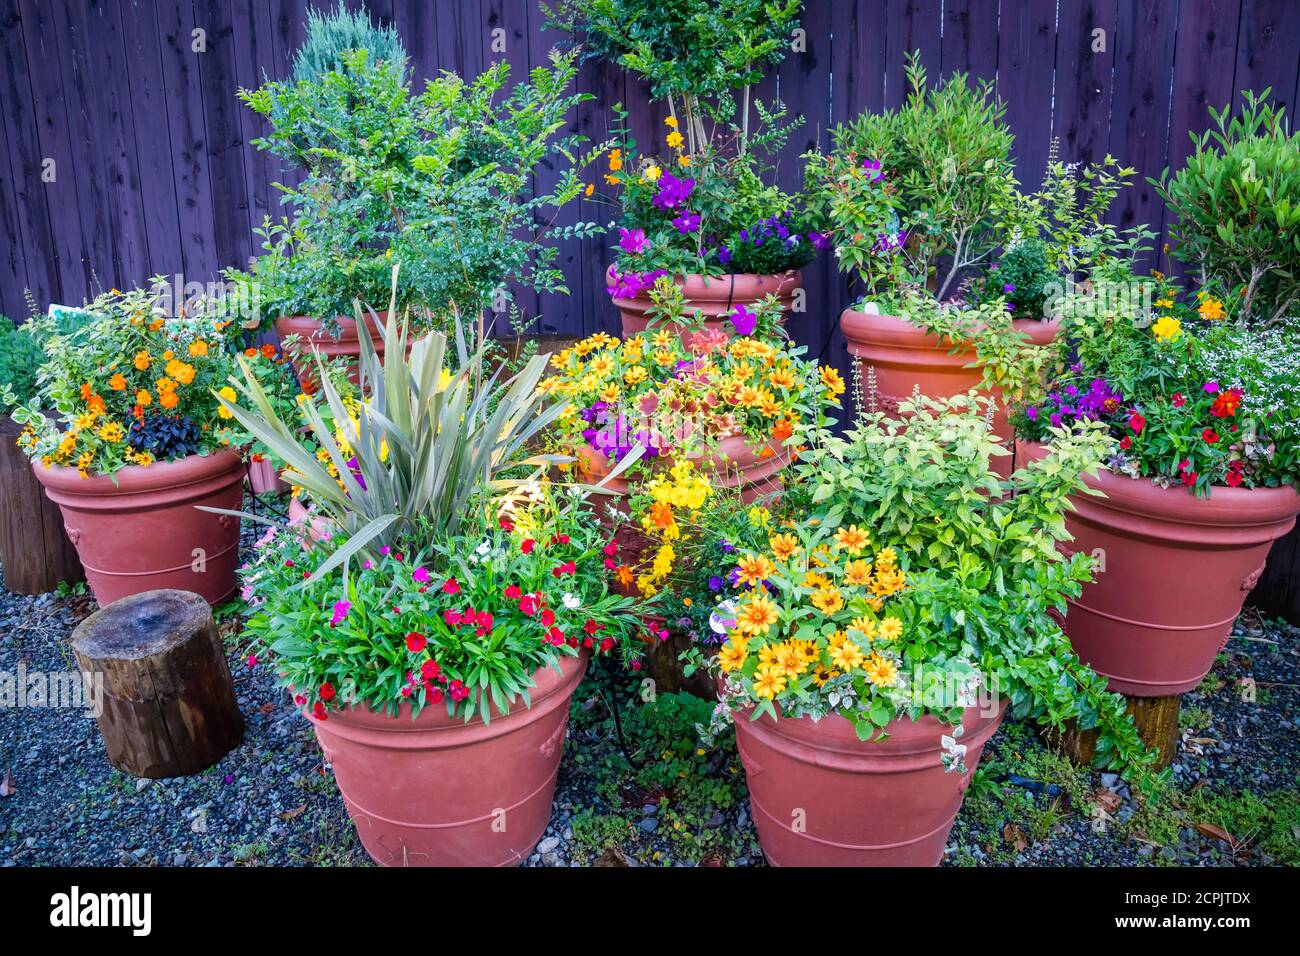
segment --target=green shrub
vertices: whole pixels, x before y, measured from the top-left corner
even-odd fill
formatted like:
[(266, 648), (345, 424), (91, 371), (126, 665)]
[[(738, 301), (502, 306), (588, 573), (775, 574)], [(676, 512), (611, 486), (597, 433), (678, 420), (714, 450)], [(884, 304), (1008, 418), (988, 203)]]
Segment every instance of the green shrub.
[(37, 393), (37, 372), (44, 359), (44, 352), (36, 339), (23, 328), (16, 327), (12, 320), (0, 314), (0, 392), (7, 388), (11, 390), (19, 402), (25, 404)]
[(375, 26), (366, 11), (349, 12), (341, 1), (334, 12), (323, 14), (315, 9), (307, 9), (306, 41), (295, 56), (292, 71), (293, 82), (317, 80), (327, 73), (346, 69), (343, 53), (363, 49), (369, 51), (373, 61), (389, 63), (397, 68), (399, 75), (404, 77), (407, 55), (394, 28)]

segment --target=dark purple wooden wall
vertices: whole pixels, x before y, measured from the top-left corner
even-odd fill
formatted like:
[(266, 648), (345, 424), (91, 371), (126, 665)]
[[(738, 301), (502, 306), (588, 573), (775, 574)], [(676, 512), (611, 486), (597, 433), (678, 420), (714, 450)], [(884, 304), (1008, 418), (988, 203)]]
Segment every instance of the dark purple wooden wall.
[[(77, 303), (101, 288), (128, 286), (160, 272), (206, 281), (221, 267), (244, 262), (255, 249), (250, 229), (279, 206), (271, 181), (287, 178), (278, 161), (247, 146), (261, 125), (235, 98), (236, 88), (257, 86), (263, 74), (281, 78), (302, 36), (306, 0), (0, 0), (0, 312), (24, 317), (23, 290), (29, 287), (39, 302)], [(996, 80), (1016, 136), (1020, 175), (1028, 188), (1037, 185), (1052, 136), (1060, 137), (1062, 158), (1083, 161), (1111, 154), (1151, 176), (1188, 151), (1188, 132), (1208, 124), (1207, 104), (1225, 105), (1241, 88), (1269, 86), (1288, 108), (1296, 104), (1300, 37), (1300, 2), (1276, 0), (806, 0), (803, 21), (806, 51), (792, 53), (765, 83), (761, 97), (779, 95), (808, 122), (789, 146), (778, 173), (784, 185), (796, 186), (801, 174), (797, 156), (814, 143), (827, 144), (827, 127), (864, 109), (897, 105), (902, 97), (904, 54), (918, 48), (933, 77), (959, 69)], [(542, 31), (536, 0), (364, 0), (373, 15), (396, 24), (420, 78), (448, 68), (470, 74), (502, 56), (521, 74), (560, 38)], [(541, 314), (543, 331), (574, 335), (617, 326), (603, 288), (608, 243), (598, 239), (566, 243), (561, 255), (573, 296), (530, 297), (523, 306)], [(644, 89), (616, 68), (588, 63), (578, 84), (597, 98), (573, 118), (579, 129), (598, 140), (606, 133), (608, 110), (618, 100), (628, 105), (642, 141), (662, 134), (662, 113), (647, 105)], [(807, 270), (808, 313), (794, 323), (796, 337), (837, 362), (844, 354), (833, 321), (847, 299), (845, 282), (823, 261)], [(1165, 231), (1164, 208), (1146, 184), (1130, 190), (1114, 214), (1123, 225), (1144, 220)], [(584, 201), (570, 216), (607, 220), (610, 209)], [(192, 52), (195, 29), (206, 31), (206, 52)], [(504, 39), (504, 53), (493, 52), (493, 39)], [(53, 160), (54, 181), (41, 180)]]

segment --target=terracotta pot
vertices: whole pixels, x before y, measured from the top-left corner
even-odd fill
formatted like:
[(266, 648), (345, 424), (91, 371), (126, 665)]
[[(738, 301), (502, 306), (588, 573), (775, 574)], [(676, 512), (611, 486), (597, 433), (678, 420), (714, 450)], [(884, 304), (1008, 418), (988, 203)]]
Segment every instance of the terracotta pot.
[(978, 707), (967, 708), (963, 716), (966, 773), (948, 773), (941, 764), (941, 736), (952, 731), (935, 717), (895, 720), (885, 727), (886, 739), (861, 742), (849, 720), (833, 714), (814, 723), (810, 718), (750, 719), (748, 712), (736, 714), (737, 743), (745, 767), (753, 816), (768, 863), (781, 866), (935, 866), (941, 861), (946, 841), (984, 746), (1001, 723), (1005, 705), (994, 714), (981, 714)]
[(290, 485), (281, 478), (279, 472), (269, 459), (260, 459), (247, 461), (247, 475), (249, 487), (253, 493), (259, 495), (271, 493), (287, 493), (290, 489)]
[[(276, 320), (275, 327), (281, 342), (291, 335), (300, 336), (299, 349), (304, 353), (301, 357), (290, 355), (291, 361), (300, 382), (312, 388), (317, 384), (314, 359), (310, 355), (317, 350), (324, 359), (344, 358), (349, 360), (349, 377), (355, 384), (359, 379), (359, 358), (361, 349), (356, 319), (339, 317), (338, 322), (340, 334), (337, 340), (326, 330), (321, 320), (305, 316), (282, 316)], [(382, 324), (387, 318), (387, 311), (378, 313), (378, 323), (371, 322), (372, 340), (377, 355), (382, 359), (384, 352), (384, 329)]]
[[(801, 286), (802, 274), (799, 270), (773, 275), (739, 274), (711, 277), (691, 273), (677, 279), (691, 308), (700, 310), (704, 317), (703, 329), (725, 331), (726, 315), (737, 305), (751, 306), (769, 294), (777, 294), (787, 315), (791, 310), (795, 290)], [(654, 305), (646, 291), (631, 299), (613, 298), (621, 316), (623, 337), (629, 337), (645, 332), (649, 326), (648, 310)], [(659, 323), (655, 328), (669, 328), (676, 331), (689, 348), (696, 333), (674, 323)], [(614, 270), (612, 264), (607, 272), (607, 283), (612, 286)]]
[(126, 596), (166, 587), (196, 592), (215, 606), (235, 592), (240, 523), (237, 518), (200, 511), (197, 506), (237, 509), (241, 502), (244, 468), (238, 455), (228, 450), (207, 456), (193, 455), (174, 462), (159, 462), (146, 467), (126, 466), (111, 476), (81, 477), (75, 468), (33, 466), (37, 479), (44, 485), (47, 496), (60, 507), (65, 527), (84, 565), (89, 585), (101, 607)]
[[(967, 342), (954, 355), (952, 341), (928, 333), (900, 317), (862, 313), (850, 309), (842, 313), (841, 326), (850, 352), (860, 363), (864, 388), (870, 368), (875, 370), (878, 405), (891, 414), (896, 412), (899, 401), (909, 398), (915, 388), (929, 398), (947, 398), (977, 389), (981, 382), (980, 370), (966, 367), (977, 361), (973, 346)], [(1043, 321), (1031, 320), (1013, 320), (1013, 326), (1027, 337), (1031, 345), (1048, 345), (1054, 340), (1060, 329), (1060, 320)], [(993, 429), (1009, 450), (1014, 450), (1014, 434), (1000, 392), (995, 392), (998, 402)], [(995, 459), (994, 468), (1004, 477), (1010, 474), (1013, 464), (1011, 455)]]
[(414, 721), (406, 704), (395, 717), (363, 707), (331, 713), (325, 721), (310, 718), (364, 847), (377, 864), (393, 866), (508, 866), (520, 863), (533, 851), (550, 818), (558, 768), (566, 736), (570, 699), (586, 668), (585, 656), (561, 658), (561, 674), (548, 667), (535, 672), (530, 708), (516, 698), (506, 715), (494, 708), (490, 724), (449, 717), (443, 703), (425, 708)]
[[(1135, 479), (1103, 471), (1085, 482), (1107, 496), (1072, 495), (1075, 510), (1066, 517), (1073, 549), (1094, 554), (1105, 563), (1069, 610), (1064, 627), (1079, 658), (1109, 680), (1110, 690), (1134, 697), (1175, 696), (1195, 688), (1209, 671), (1249, 593), (1262, 574), (1271, 543), (1291, 530), (1300, 511), (1300, 496), (1291, 488), (1214, 488), (1209, 499), (1197, 498), (1180, 486), (1163, 488), (1146, 479)], [(1020, 442), (1021, 460), (1041, 459), (1047, 452), (1041, 444)]]
[(30, 460), (15, 442), (23, 429), (7, 415), (0, 415), (0, 484), (5, 504), (0, 510), (0, 565), (3, 569), (3, 589), (16, 594), (38, 594), (53, 590), (62, 582), (73, 583), (83, 580), (85, 575), (75, 549), (67, 537), (59, 508), (47, 498), (33, 473)]

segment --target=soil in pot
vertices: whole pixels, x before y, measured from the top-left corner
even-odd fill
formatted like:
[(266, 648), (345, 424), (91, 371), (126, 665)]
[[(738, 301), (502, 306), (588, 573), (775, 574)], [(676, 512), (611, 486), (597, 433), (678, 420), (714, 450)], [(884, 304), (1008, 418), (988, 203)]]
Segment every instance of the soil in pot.
[[(690, 328), (674, 323), (655, 323), (653, 329), (668, 328), (676, 332), (689, 349), (698, 330), (726, 331), (727, 315), (738, 305), (750, 306), (771, 294), (777, 295), (787, 316), (791, 311), (796, 290), (802, 285), (802, 273), (796, 269), (785, 273), (772, 275), (741, 274), (714, 276), (690, 274), (678, 278), (690, 309), (699, 311), (704, 319), (701, 328)], [(631, 299), (613, 298), (614, 305), (619, 309), (624, 338), (644, 333), (651, 327), (649, 311), (654, 305), (646, 290)], [(607, 272), (607, 284), (612, 286), (614, 269), (612, 265)]]
[(99, 604), (103, 607), (125, 596), (168, 587), (196, 592), (215, 605), (234, 594), (240, 523), (237, 518), (197, 510), (199, 505), (234, 510), (241, 505), (244, 464), (235, 452), (223, 451), (207, 456), (193, 455), (177, 461), (125, 467), (111, 476), (81, 477), (76, 468), (31, 466), (49, 498), (59, 506), (67, 532), (85, 568), (87, 581)]
[(851, 722), (835, 714), (815, 722), (806, 717), (751, 720), (747, 712), (735, 714), (738, 746), (745, 767), (754, 821), (769, 864), (784, 866), (935, 866), (941, 861), (946, 841), (984, 746), (1000, 724), (1006, 706), (996, 710), (966, 709), (959, 743), (966, 745), (965, 772), (949, 772), (943, 767), (941, 737), (953, 730), (933, 717), (895, 720), (886, 726), (884, 740), (860, 741)]
[(491, 724), (449, 716), (443, 703), (427, 707), (413, 720), (406, 704), (395, 717), (363, 707), (331, 712), (324, 721), (308, 714), (365, 849), (378, 864), (389, 866), (509, 866), (519, 864), (533, 851), (550, 818), (558, 768), (566, 737), (570, 700), (586, 669), (587, 657), (561, 657), (560, 672), (548, 666), (535, 673), (530, 707), (516, 699), (506, 715), (494, 709)]
[[(1100, 564), (1095, 579), (1070, 606), (1064, 627), (1078, 656), (1108, 680), (1111, 690), (1135, 697), (1169, 697), (1197, 687), (1222, 649), (1246, 597), (1261, 575), (1272, 543), (1291, 529), (1300, 510), (1300, 495), (1290, 488), (1214, 488), (1209, 498), (1197, 498), (1180, 486), (1163, 488), (1146, 479), (1135, 479), (1103, 470), (1085, 481), (1106, 496), (1075, 495), (1075, 510), (1066, 518), (1073, 550), (1093, 554)], [(1040, 444), (1020, 442), (1023, 460), (1042, 458), (1047, 451)]]

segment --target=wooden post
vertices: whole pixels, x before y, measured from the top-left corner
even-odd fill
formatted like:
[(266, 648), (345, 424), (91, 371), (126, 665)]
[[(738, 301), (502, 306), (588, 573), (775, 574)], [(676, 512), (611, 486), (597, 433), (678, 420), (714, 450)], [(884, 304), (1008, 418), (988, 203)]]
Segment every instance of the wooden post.
[(38, 594), (52, 590), (61, 582), (73, 583), (84, 579), (84, 572), (75, 548), (67, 536), (59, 507), (48, 499), (33, 472), (30, 460), (14, 443), (22, 428), (7, 415), (0, 416), (0, 484), (5, 502), (0, 518), (0, 564), (3, 568), (4, 589), (17, 594)]
[[(1180, 737), (1179, 720), (1181, 695), (1163, 697), (1127, 697), (1128, 713), (1133, 720), (1142, 741), (1149, 747), (1158, 749), (1160, 753), (1157, 769), (1168, 767), (1177, 754)], [(1044, 735), (1050, 745), (1061, 751), (1073, 762), (1082, 766), (1090, 766), (1095, 754), (1098, 730), (1080, 731), (1072, 721), (1064, 733), (1058, 733), (1049, 730)]]
[(180, 590), (154, 590), (126, 597), (91, 615), (73, 632), (72, 647), (83, 674), (103, 675), (102, 708), (98, 720), (110, 762), (120, 770), (142, 777), (158, 778), (194, 774), (208, 768), (241, 742), (244, 724), (235, 700), (231, 677), (210, 607), (200, 595)]

